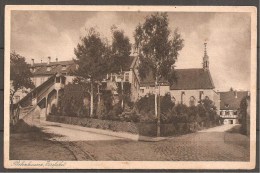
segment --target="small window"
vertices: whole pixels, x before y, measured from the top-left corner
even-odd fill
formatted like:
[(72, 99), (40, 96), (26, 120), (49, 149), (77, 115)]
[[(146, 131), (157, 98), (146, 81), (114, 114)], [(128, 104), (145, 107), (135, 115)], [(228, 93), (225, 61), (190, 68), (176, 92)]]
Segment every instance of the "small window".
[(229, 111), (225, 111), (225, 115), (230, 115), (230, 112)]
[(225, 104), (225, 108), (228, 108), (229, 106), (229, 104)]
[(62, 65), (62, 70), (66, 70), (67, 66), (66, 68), (66, 65)]
[(149, 89), (149, 86), (147, 86), (146, 89)]
[(172, 96), (171, 99), (171, 100), (174, 104), (176, 101), (175, 97)]
[(234, 115), (237, 115), (237, 111), (234, 111)]
[(203, 91), (200, 91), (200, 96), (199, 94), (200, 98), (199, 96), (200, 100), (202, 100), (204, 93)]
[(195, 106), (196, 100), (194, 96), (191, 96), (190, 99), (190, 106)]
[(20, 96), (15, 96), (15, 101), (16, 103), (20, 101)]
[(140, 89), (141, 93), (144, 93), (144, 89)]
[(51, 71), (51, 67), (49, 65), (47, 68), (47, 71)]
[(128, 82), (129, 82), (129, 73), (125, 73), (125, 81)]
[(56, 77), (56, 83), (60, 83), (60, 77)]

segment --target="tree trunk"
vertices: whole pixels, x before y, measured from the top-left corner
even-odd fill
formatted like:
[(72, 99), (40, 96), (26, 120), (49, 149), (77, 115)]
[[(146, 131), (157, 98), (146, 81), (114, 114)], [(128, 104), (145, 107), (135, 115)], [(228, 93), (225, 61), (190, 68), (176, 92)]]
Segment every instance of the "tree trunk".
[(161, 111), (160, 107), (160, 103), (161, 105), (160, 100), (160, 84), (158, 84), (158, 111), (157, 126), (157, 137), (160, 137), (160, 109)]
[(98, 105), (100, 102), (100, 90), (99, 83), (97, 87), (98, 91)]
[(158, 117), (157, 106), (157, 92), (156, 88), (157, 84), (157, 78), (156, 76), (155, 83), (155, 116)]
[(121, 106), (123, 110), (124, 106), (124, 94), (123, 81), (123, 72), (121, 67), (121, 76), (122, 74), (121, 79), (121, 96), (122, 94), (121, 98), (122, 96), (121, 102)]
[(91, 90), (90, 103), (90, 117), (93, 117), (93, 84), (91, 81)]

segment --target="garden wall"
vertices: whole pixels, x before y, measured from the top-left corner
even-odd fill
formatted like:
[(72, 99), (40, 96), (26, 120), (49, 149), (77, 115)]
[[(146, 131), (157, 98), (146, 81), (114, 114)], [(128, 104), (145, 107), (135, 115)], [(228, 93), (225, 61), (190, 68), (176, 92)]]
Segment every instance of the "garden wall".
[[(107, 120), (93, 119), (80, 117), (58, 116), (53, 116), (51, 115), (47, 117), (47, 121), (56, 122), (75, 125), (79, 125), (85, 127), (95, 128), (102, 129), (106, 130), (106, 129), (119, 132), (126, 132), (134, 134), (138, 134), (144, 136), (156, 136), (157, 132), (157, 127), (156, 123), (144, 123), (124, 122)], [(182, 134), (198, 130), (195, 124), (181, 123), (176, 125), (172, 124), (161, 124), (161, 136), (170, 136), (175, 135)]]

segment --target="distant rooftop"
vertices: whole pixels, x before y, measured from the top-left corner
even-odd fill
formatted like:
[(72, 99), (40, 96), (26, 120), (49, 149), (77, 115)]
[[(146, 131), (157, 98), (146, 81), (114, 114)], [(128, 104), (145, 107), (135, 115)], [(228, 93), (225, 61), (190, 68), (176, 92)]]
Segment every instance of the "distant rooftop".
[[(67, 73), (72, 72), (76, 70), (76, 64), (74, 60), (70, 60), (66, 61), (56, 61), (48, 63), (47, 62), (41, 63), (35, 63), (31, 64), (31, 69), (34, 69), (33, 74), (33, 75), (37, 76), (44, 75), (52, 75), (56, 73)], [(135, 56), (129, 56), (131, 57), (124, 62), (123, 69), (124, 71), (128, 71), (132, 68), (133, 68), (137, 60), (137, 57)]]
[(219, 92), (220, 96), (220, 109), (223, 110), (236, 110), (240, 107), (240, 103), (243, 98), (247, 96), (248, 96), (249, 91), (248, 93), (248, 91), (228, 91), (224, 92)]

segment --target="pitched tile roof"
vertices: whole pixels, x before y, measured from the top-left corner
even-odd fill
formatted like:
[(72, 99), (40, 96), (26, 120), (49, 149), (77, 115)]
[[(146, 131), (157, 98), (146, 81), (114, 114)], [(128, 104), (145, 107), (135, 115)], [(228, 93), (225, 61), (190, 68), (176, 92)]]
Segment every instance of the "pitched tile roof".
[[(73, 60), (67, 61), (50, 62), (50, 64), (44, 63), (35, 63), (34, 65), (30, 66), (36, 70), (33, 73), (33, 75), (37, 76), (38, 75), (52, 75), (56, 73), (67, 73), (72, 72), (76, 70), (76, 65), (74, 61)], [(63, 66), (66, 66), (65, 70), (64, 68), (63, 70)], [(50, 70), (49, 71), (46, 69), (50, 68)]]
[[(50, 62), (50, 64), (44, 63), (35, 63), (34, 65), (30, 66), (36, 70), (33, 73), (33, 75), (37, 76), (42, 75), (52, 75), (56, 73), (67, 73), (72, 72), (76, 70), (76, 63), (72, 60), (68, 61), (66, 61)], [(130, 56), (129, 59), (126, 60), (123, 66), (123, 70), (125, 71), (129, 71), (132, 67), (133, 68), (137, 60), (137, 57), (135, 56)], [(62, 66), (66, 66), (66, 69), (64, 70), (63, 71)], [(47, 69), (48, 67), (51, 68), (49, 71)]]
[(215, 87), (209, 70), (205, 70), (202, 68), (198, 69), (176, 69), (176, 71), (177, 81), (169, 88), (172, 90), (182, 90), (201, 89), (214, 89)]
[[(196, 69), (192, 68), (190, 69), (175, 69), (177, 79), (175, 83), (169, 88), (172, 90), (184, 90), (203, 89), (213, 89), (215, 88), (209, 70), (205, 70), (201, 68), (200, 69)], [(154, 80), (151, 75), (150, 75), (141, 81), (141, 86), (150, 86), (154, 85)], [(159, 81), (161, 84), (162, 85), (169, 85), (167, 81), (168, 80), (163, 79)]]
[[(220, 94), (220, 110), (236, 110), (240, 107), (240, 103), (243, 98), (247, 96), (248, 96), (248, 91), (228, 91), (226, 92), (219, 92)], [(237, 98), (236, 96), (237, 93)]]

